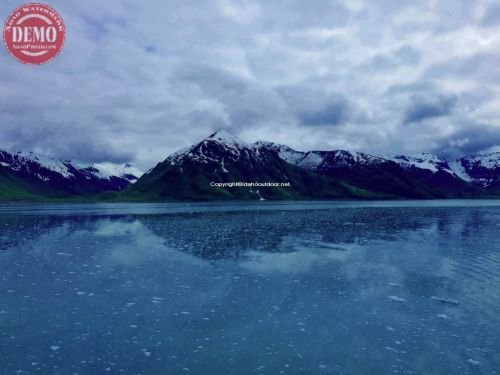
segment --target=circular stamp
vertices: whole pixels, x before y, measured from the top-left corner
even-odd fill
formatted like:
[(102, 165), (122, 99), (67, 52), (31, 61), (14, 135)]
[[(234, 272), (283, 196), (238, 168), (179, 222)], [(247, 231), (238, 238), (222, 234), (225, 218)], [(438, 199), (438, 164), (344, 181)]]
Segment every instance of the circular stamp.
[(17, 60), (22, 63), (27, 64), (41, 65), (52, 60), (59, 54), (63, 47), (65, 39), (65, 26), (62, 18), (54, 9), (44, 4), (36, 3), (30, 3), (18, 7), (9, 15), (4, 25), (3, 34), (4, 43), (9, 53)]

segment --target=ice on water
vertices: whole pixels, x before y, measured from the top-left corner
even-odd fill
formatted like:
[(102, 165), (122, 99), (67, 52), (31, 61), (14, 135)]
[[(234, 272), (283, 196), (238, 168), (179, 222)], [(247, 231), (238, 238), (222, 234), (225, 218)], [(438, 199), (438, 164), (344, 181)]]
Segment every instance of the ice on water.
[(308, 204), (244, 207), (227, 210), (225, 206), (189, 206), (172, 213), (142, 206), (138, 215), (129, 206), (125, 212), (79, 206), (73, 214), (68, 206), (64, 215), (16, 214), (10, 211), (0, 215), (0, 373), (237, 373), (241, 374), (314, 373), (495, 373), (500, 367), (498, 354), (500, 346), (500, 299), (500, 244), (492, 239), (500, 238), (500, 207), (461, 204), (455, 207), (382, 205), (375, 207), (348, 205), (314, 209)]

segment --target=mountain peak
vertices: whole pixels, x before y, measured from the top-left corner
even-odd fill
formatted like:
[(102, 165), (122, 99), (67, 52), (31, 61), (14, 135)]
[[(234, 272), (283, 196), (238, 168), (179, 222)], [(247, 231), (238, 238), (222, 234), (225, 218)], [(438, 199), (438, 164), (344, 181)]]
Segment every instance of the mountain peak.
[(225, 129), (219, 129), (216, 131), (207, 138), (209, 139), (239, 139), (234, 134), (230, 132)]
[(236, 147), (246, 146), (247, 144), (236, 136), (228, 131), (224, 129), (219, 129), (214, 133), (209, 136), (205, 141), (209, 140), (212, 141), (225, 145)]

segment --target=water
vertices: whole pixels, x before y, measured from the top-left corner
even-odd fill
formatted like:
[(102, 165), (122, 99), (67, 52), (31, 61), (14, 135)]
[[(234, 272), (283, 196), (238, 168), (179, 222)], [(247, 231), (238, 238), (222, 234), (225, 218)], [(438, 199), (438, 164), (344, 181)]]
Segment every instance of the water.
[(125, 373), (130, 374), (310, 374), (393, 374), (500, 374), (500, 201), (434, 201), (430, 202), (377, 202), (232, 204), (1, 206), (0, 214), (0, 374), (30, 373), (75, 374)]

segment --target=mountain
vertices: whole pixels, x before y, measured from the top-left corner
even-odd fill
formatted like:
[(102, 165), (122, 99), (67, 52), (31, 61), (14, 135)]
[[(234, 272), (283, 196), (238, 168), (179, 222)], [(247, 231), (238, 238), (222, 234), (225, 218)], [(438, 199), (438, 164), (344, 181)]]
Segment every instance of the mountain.
[(457, 175), (458, 175), (463, 179), (488, 190), (493, 190), (500, 191), (500, 152), (493, 152), (495, 153), (470, 155), (457, 159), (452, 165), (452, 167)]
[[(171, 155), (161, 163), (141, 177), (135, 184), (124, 191), (122, 196), (127, 199), (180, 200), (245, 199), (297, 199), (306, 197), (319, 198), (359, 198), (373, 195), (373, 194), (318, 174), (287, 162), (272, 148), (263, 147), (259, 144), (249, 144), (225, 131), (218, 131), (202, 141)], [(224, 183), (227, 182), (264, 182), (289, 184), (291, 186), (269, 187), (229, 187), (211, 186), (212, 183)]]
[(324, 151), (298, 151), (287, 146), (265, 141), (248, 143), (227, 132), (222, 130), (193, 145), (171, 155), (139, 178), (141, 173), (129, 165), (119, 166), (107, 163), (87, 165), (53, 158), (34, 153), (0, 151), (0, 201), (87, 198), (96, 200), (119, 201), (180, 201), (310, 199), (412, 199), (493, 197), (500, 195), (500, 152), (465, 156), (451, 162), (434, 154), (424, 153), (410, 156), (406, 155), (384, 158), (363, 153), (344, 150)]
[(428, 153), (423, 153), (412, 156), (397, 156), (392, 159), (397, 162), (403, 167), (422, 179), (428, 184), (444, 190), (454, 191), (459, 195), (469, 196), (473, 197), (487, 193), (500, 191), (500, 152), (493, 153), (470, 155), (462, 157), (450, 162), (436, 155)]
[(422, 153), (411, 156), (399, 155), (391, 159), (416, 177), (425, 182), (425, 184), (449, 196), (460, 197), (473, 197), (481, 194), (481, 192), (477, 187), (470, 183), (470, 179), (464, 179), (462, 175), (456, 172), (447, 160), (431, 153)]
[[(173, 154), (144, 175), (133, 185), (125, 190), (121, 196), (126, 199), (149, 200), (188, 200), (243, 199), (359, 198), (385, 199), (404, 198), (443, 198), (454, 195), (452, 191), (447, 191), (428, 184), (421, 178), (394, 161), (363, 153), (342, 150), (301, 152), (284, 145), (261, 141), (254, 143), (246, 143), (226, 131), (218, 131), (200, 142)], [(291, 187), (262, 187), (258, 188), (240, 187), (210, 186), (221, 182), (289, 182)]]
[(320, 175), (328, 177), (371, 192), (385, 198), (395, 198), (399, 197), (412, 198), (432, 198), (445, 197), (444, 193), (430, 185), (425, 184), (422, 180), (410, 173), (393, 161), (364, 153), (343, 150), (327, 151), (314, 151), (304, 152), (296, 151), (287, 146), (279, 145), (269, 142), (257, 142), (256, 145), (262, 149), (271, 149), (276, 151), (282, 159), (289, 163), (314, 172)]
[(0, 200), (9, 200), (70, 197), (95, 194), (110, 191), (120, 191), (136, 181), (140, 175), (139, 171), (129, 165), (117, 166), (108, 163), (85, 165), (67, 160), (61, 160), (31, 152), (27, 153), (23, 152), (11, 153), (4, 151), (0, 151)]

